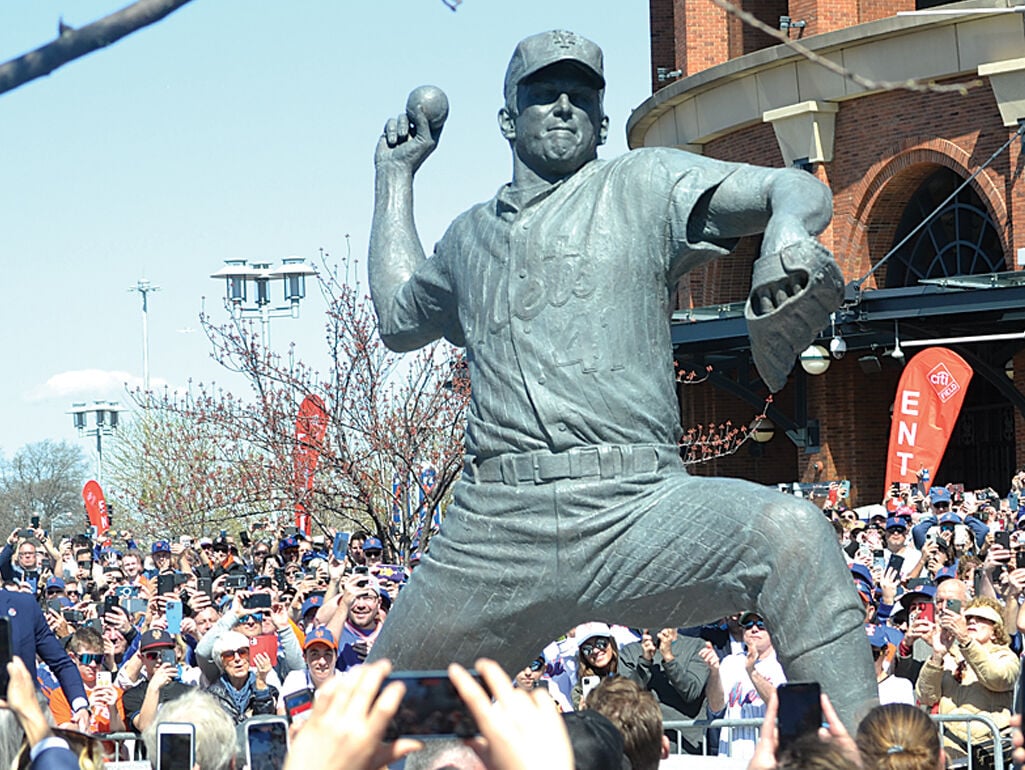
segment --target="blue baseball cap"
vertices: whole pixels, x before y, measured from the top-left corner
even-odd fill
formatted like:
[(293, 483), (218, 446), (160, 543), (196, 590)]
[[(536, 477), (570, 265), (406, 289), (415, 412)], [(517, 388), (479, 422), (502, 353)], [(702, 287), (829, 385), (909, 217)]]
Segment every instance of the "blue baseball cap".
[(291, 535), (282, 539), (279, 544), (279, 552), (288, 549), (297, 549), (299, 546), (298, 537)]
[(894, 516), (886, 519), (885, 526), (885, 530), (888, 531), (892, 529), (907, 529), (907, 523), (901, 518)]
[(962, 524), (962, 519), (957, 514), (950, 512), (945, 512), (939, 516), (938, 521), (940, 525), (947, 524)]
[(850, 571), (855, 577), (857, 582), (862, 582), (871, 587), (874, 583), (873, 577), (869, 568), (863, 564), (857, 563), (852, 563), (850, 567)]
[(957, 578), (957, 565), (955, 561), (955, 564), (946, 566), (936, 572), (934, 579), (934, 583), (938, 586), (944, 580)]
[(370, 537), (365, 540), (362, 549), (364, 553), (369, 550), (383, 550), (383, 545), (380, 539), (376, 537)]
[(321, 607), (323, 605), (324, 597), (318, 594), (311, 596), (305, 600), (301, 607), (300, 616), (305, 616), (308, 611)]
[(313, 628), (306, 636), (303, 646), (303, 650), (305, 651), (315, 644), (319, 644), (327, 646), (337, 651), (337, 643), (331, 631), (326, 627), (321, 625)]
[(866, 623), (865, 629), (870, 645), (874, 648), (882, 648), (888, 645), (889, 641), (888, 637), (883, 627), (879, 625)]
[(66, 586), (64, 580), (56, 576), (52, 576), (47, 579), (45, 586), (46, 590), (55, 589), (53, 588), (64, 590)]
[(950, 492), (945, 487), (939, 486), (935, 486), (930, 489), (929, 494), (930, 502), (934, 505), (938, 503), (945, 503), (950, 504), (951, 500)]
[(170, 553), (171, 551), (168, 541), (164, 540), (156, 540), (152, 545), (151, 550), (151, 554), (154, 554), (163, 552)]
[(909, 612), (911, 601), (922, 601), (933, 602), (935, 599), (936, 588), (932, 585), (924, 585), (905, 592), (899, 599), (901, 606)]

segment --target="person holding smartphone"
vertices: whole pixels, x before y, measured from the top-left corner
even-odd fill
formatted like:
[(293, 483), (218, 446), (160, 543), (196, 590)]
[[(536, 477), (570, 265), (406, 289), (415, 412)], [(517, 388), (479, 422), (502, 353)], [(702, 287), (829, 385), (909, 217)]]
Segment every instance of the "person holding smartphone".
[(239, 632), (229, 631), (220, 637), (214, 647), (214, 655), (222, 675), (206, 689), (236, 723), (240, 724), (250, 716), (261, 714), (275, 714), (278, 697), (278, 689), (267, 682), (272, 669), (270, 658), (265, 652), (254, 655), (254, 660), (250, 663), (250, 639)]
[[(95, 733), (120, 732), (126, 730), (122, 690), (112, 684), (110, 671), (105, 668), (104, 642), (102, 636), (91, 627), (81, 627), (73, 633), (68, 643), (68, 654), (75, 663), (81, 676), (89, 702), (91, 718), (86, 732)], [(72, 719), (71, 707), (60, 688), (50, 693), (49, 704), (56, 725), (63, 728), (77, 729), (77, 725)]]
[[(1001, 605), (996, 600), (986, 597), (978, 597), (962, 608), (960, 599), (948, 598), (937, 618), (936, 628), (932, 637), (933, 654), (922, 667), (914, 691), (921, 705), (927, 708), (937, 706), (940, 714), (970, 713), (987, 715), (1001, 730), (1009, 726), (1014, 689), (1020, 670), (1019, 657), (1009, 649), (1009, 639), (1003, 624)], [(983, 742), (990, 734), (989, 729), (975, 723), (954, 722), (946, 725), (944, 747), (952, 760), (967, 756), (967, 736), (970, 728), (973, 742)]]
[(177, 679), (178, 670), (174, 639), (165, 630), (151, 629), (141, 635), (139, 649), (145, 680), (125, 691), (122, 698), (128, 728), (140, 733), (154, 721), (159, 706), (180, 697), (193, 688)]

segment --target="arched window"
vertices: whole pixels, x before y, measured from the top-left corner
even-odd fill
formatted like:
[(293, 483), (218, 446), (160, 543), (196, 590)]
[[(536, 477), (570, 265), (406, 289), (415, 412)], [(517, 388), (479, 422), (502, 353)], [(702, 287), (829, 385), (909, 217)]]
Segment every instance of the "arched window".
[[(999, 233), (985, 205), (971, 185), (967, 186), (890, 258), (885, 285), (890, 288), (915, 284), (922, 279), (999, 272), (1007, 270)], [(942, 167), (926, 178), (912, 196), (904, 210), (893, 241), (894, 246), (899, 243), (964, 181), (956, 172)]]

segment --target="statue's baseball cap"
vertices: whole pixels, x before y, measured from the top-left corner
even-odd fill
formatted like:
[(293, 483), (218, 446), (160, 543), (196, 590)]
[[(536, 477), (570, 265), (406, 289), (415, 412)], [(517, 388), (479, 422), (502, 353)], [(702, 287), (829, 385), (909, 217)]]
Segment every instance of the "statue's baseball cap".
[(570, 61), (579, 65), (585, 70), (596, 77), (600, 88), (604, 88), (603, 55), (599, 45), (575, 33), (564, 30), (552, 30), (530, 36), (520, 41), (514, 51), (508, 66), (504, 83), (504, 94), (507, 106), (515, 107), (517, 85), (526, 78), (546, 67), (562, 61)]

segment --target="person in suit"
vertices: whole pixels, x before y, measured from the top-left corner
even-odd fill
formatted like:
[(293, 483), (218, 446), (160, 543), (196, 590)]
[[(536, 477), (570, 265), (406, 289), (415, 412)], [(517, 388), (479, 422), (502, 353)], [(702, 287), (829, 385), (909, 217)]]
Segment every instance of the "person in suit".
[(33, 681), (36, 677), (36, 655), (42, 658), (56, 677), (72, 709), (72, 719), (84, 733), (90, 721), (89, 705), (81, 677), (76, 666), (49, 627), (41, 610), (32, 595), (0, 589), (0, 617), (10, 621), (12, 648), (12, 656), (20, 658)]
[(0, 700), (0, 708), (11, 709), (24, 732), (30, 748), (31, 763), (30, 770), (79, 770), (79, 761), (65, 740), (54, 735), (47, 722), (36, 696), (34, 681), (28, 667), (20, 657), (15, 657), (7, 665), (7, 676), (9, 680), (7, 691), (7, 700)]

